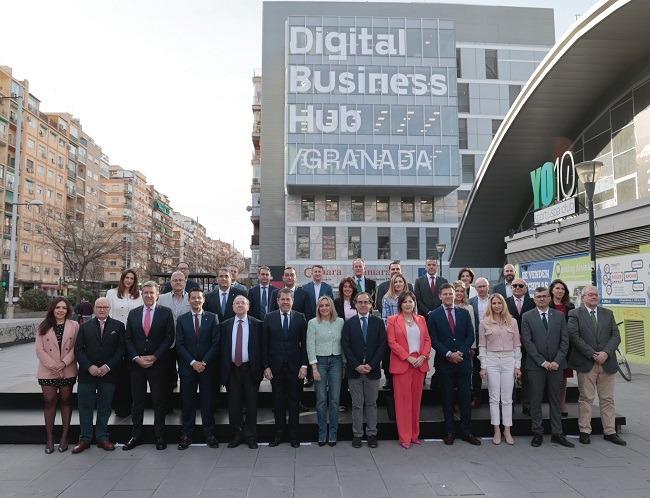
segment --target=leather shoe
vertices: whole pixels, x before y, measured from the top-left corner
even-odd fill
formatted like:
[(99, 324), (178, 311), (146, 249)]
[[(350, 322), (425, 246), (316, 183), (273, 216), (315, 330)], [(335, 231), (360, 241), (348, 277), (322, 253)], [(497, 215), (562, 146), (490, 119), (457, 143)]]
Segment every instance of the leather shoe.
[(45, 454), (52, 454), (54, 451), (54, 447), (52, 446), (46, 445), (44, 451)]
[[(178, 448), (179, 450), (183, 450), (188, 449), (191, 444), (191, 440), (188, 438), (190, 437), (182, 436), (178, 444)], [(158, 446), (158, 441), (156, 444), (157, 449), (159, 449)]]
[(115, 444), (108, 440), (97, 441), (97, 447), (105, 450), (106, 451), (113, 451), (115, 448)]
[(481, 444), (481, 440), (475, 436), (471, 434), (467, 434), (469, 435), (464, 435), (460, 438), (464, 441), (468, 443), (476, 446), (480, 446)]
[(218, 448), (219, 446), (218, 440), (217, 440), (215, 436), (210, 436), (206, 438), (206, 443), (209, 448)]
[(319, 441), (318, 444), (319, 447), (324, 447), (327, 443), (324, 441)]
[(228, 443), (227, 447), (230, 448), (235, 448), (239, 446), (243, 441), (244, 440), (240, 437), (234, 437), (232, 441)]
[(368, 436), (368, 446), (371, 448), (377, 448), (378, 446), (378, 441), (377, 436)]
[(336, 445), (337, 442), (335, 441), (331, 441), (327, 443), (329, 444), (328, 445), (331, 447), (337, 446)]
[(141, 443), (135, 438), (133, 436), (128, 442), (124, 444), (122, 448), (124, 452), (125, 451), (128, 451), (133, 449)]
[(295, 448), (299, 448), (300, 446), (300, 442), (297, 440), (291, 440), (291, 447)]
[(567, 439), (565, 435), (561, 434), (555, 434), (551, 436), (551, 442), (554, 443), (558, 444), (562, 446), (570, 448), (574, 448), (575, 447), (574, 443), (571, 442)]
[(248, 442), (248, 448), (251, 449), (258, 449), (258, 444), (256, 440), (254, 439), (250, 439)]
[(455, 438), (453, 434), (448, 434), (444, 436), (443, 441), (445, 445), (453, 445)]
[(543, 441), (543, 436), (540, 434), (535, 434), (532, 439), (531, 442), (531, 446), (536, 447), (538, 447), (542, 445)]
[(90, 444), (88, 442), (84, 441), (80, 441), (76, 446), (74, 446), (71, 452), (73, 454), (77, 454), (82, 452), (90, 448)]
[(269, 447), (275, 447), (279, 446), (282, 442), (282, 436), (280, 435), (276, 435), (273, 440), (269, 443)]
[(579, 437), (579, 442), (582, 444), (590, 444), (590, 434), (588, 433), (580, 432)]
[(156, 449), (159, 450), (165, 450), (167, 447), (167, 445), (163, 439), (157, 439), (156, 442)]
[(609, 435), (604, 435), (604, 439), (618, 445), (622, 446), (626, 446), (627, 442), (622, 439), (618, 434), (614, 433)]
[(353, 437), (352, 444), (353, 447), (356, 448), (361, 448), (362, 444), (362, 441), (360, 437)]

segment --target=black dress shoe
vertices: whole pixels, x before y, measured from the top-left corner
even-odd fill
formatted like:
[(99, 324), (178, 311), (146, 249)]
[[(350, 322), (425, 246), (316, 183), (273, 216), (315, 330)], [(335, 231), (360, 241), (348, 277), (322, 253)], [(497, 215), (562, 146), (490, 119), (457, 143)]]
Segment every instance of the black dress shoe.
[[(182, 436), (178, 444), (178, 449), (180, 450), (184, 450), (188, 448), (191, 444), (191, 440), (187, 437), (183, 437)], [(158, 442), (157, 445), (157, 449), (159, 449), (158, 446)]]
[(239, 446), (243, 441), (243, 438), (239, 437), (235, 437), (232, 441), (228, 443), (227, 447), (230, 448), (235, 448)]
[(299, 448), (300, 446), (300, 442), (297, 440), (291, 440), (291, 447), (295, 448)]
[(273, 441), (272, 440), (269, 444), (269, 447), (275, 447), (279, 446), (282, 442), (282, 438), (277, 436), (276, 436)]
[(535, 434), (532, 439), (531, 442), (531, 446), (535, 447), (539, 447), (542, 445), (543, 441), (543, 436), (540, 434)]
[(324, 447), (327, 443), (324, 441), (319, 441), (318, 444), (319, 447)]
[(555, 434), (551, 436), (551, 442), (554, 443), (558, 444), (562, 446), (570, 448), (574, 448), (575, 447), (574, 443), (571, 442), (567, 439), (565, 435), (561, 434)]
[(58, 452), (63, 453), (67, 451), (68, 451), (68, 444), (63, 445), (59, 444), (58, 449), (57, 447)]
[(210, 436), (206, 438), (206, 443), (208, 447), (213, 448), (218, 448), (219, 446), (218, 440), (217, 440), (215, 436)]
[(444, 436), (443, 441), (445, 445), (453, 445), (455, 438), (453, 434), (448, 434)]
[(361, 448), (362, 444), (362, 441), (360, 437), (353, 437), (352, 444), (353, 447), (356, 448)]
[(249, 449), (258, 449), (258, 444), (256, 440), (254, 439), (250, 439), (247, 444)]
[(157, 439), (156, 442), (156, 449), (159, 450), (165, 450), (167, 447), (167, 445), (163, 439)]
[(627, 442), (622, 439), (618, 434), (614, 433), (609, 435), (604, 435), (604, 439), (618, 445), (622, 446), (626, 446)]
[(469, 435), (464, 435), (460, 438), (464, 441), (475, 446), (480, 446), (481, 444), (481, 440), (475, 436), (471, 434), (467, 434)]
[(331, 447), (337, 446), (336, 445), (337, 442), (335, 441), (331, 441), (327, 443), (329, 444), (328, 445)]
[(579, 442), (583, 444), (590, 444), (590, 434), (588, 433), (580, 432), (579, 437)]
[(377, 436), (368, 436), (368, 446), (371, 448), (377, 448), (378, 446), (378, 441)]
[(124, 451), (128, 451), (133, 449), (141, 443), (135, 438), (133, 436), (128, 442), (124, 444), (122, 448)]

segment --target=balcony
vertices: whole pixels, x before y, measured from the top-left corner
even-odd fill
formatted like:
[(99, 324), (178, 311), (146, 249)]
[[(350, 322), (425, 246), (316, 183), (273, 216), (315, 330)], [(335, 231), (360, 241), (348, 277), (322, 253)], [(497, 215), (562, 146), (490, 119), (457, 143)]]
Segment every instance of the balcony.
[(76, 198), (77, 193), (75, 188), (70, 186), (68, 186), (66, 192), (68, 197), (72, 198)]
[(3, 146), (7, 146), (9, 143), (8, 138), (8, 134), (6, 133), (0, 133), (0, 145)]

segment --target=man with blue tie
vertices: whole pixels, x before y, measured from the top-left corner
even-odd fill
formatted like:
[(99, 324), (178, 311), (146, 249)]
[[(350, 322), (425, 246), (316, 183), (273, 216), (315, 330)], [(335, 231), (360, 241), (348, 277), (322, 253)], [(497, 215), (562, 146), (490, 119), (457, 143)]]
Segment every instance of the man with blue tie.
[(376, 281), (365, 277), (365, 264), (364, 259), (358, 258), (353, 261), (352, 265), (354, 274), (353, 278), (357, 286), (357, 292), (367, 292), (370, 296), (373, 303), (376, 291)]
[(308, 361), (306, 349), (306, 337), (307, 323), (303, 314), (292, 309), (293, 301), (291, 289), (283, 288), (276, 291), (278, 309), (267, 314), (264, 319), (262, 339), (262, 350), (264, 370), (264, 377), (271, 381), (274, 405), (275, 425), (275, 434), (274, 439), (268, 446), (277, 446), (282, 442), (286, 421), (287, 410), (289, 416), (288, 429), (291, 446), (295, 448), (300, 446), (298, 435), (299, 413), (299, 386), (303, 381), (306, 375)]
[(472, 434), (471, 419), (471, 384), (472, 366), (470, 350), (475, 339), (475, 333), (468, 310), (454, 306), (454, 291), (452, 286), (446, 282), (439, 286), (439, 298), (441, 302), (441, 306), (429, 312), (427, 323), (435, 353), (434, 365), (439, 376), (443, 397), (443, 409), (445, 421), (445, 435), (443, 440), (446, 445), (454, 444), (455, 434), (454, 407), (454, 388), (458, 388), (458, 402), (460, 407), (461, 419), (460, 425), (461, 433), (461, 439), (473, 445), (481, 445), (481, 440)]
[[(301, 287), (296, 285), (296, 279), (297, 277), (295, 268), (288, 266), (284, 270), (282, 278), (285, 288), (291, 291), (292, 297), (292, 309), (301, 313), (304, 314), (307, 300), (307, 295)], [(274, 311), (278, 309), (278, 294), (279, 289), (275, 289), (271, 295), (269, 305), (269, 311)]]
[(312, 265), (311, 271), (312, 281), (302, 286), (307, 295), (304, 311), (305, 316), (308, 321), (316, 316), (317, 302), (322, 296), (328, 296), (333, 299), (334, 299), (332, 287), (328, 283), (323, 282), (324, 270), (323, 266), (319, 264)]
[(220, 323), (234, 316), (234, 312), (232, 306), (234, 299), (237, 295), (246, 295), (246, 292), (233, 286), (232, 283), (231, 272), (229, 268), (223, 267), (218, 270), (218, 275), (217, 279), (218, 285), (214, 290), (205, 295), (205, 300), (204, 309), (217, 315)]
[(177, 320), (176, 331), (176, 349), (178, 356), (181, 395), (182, 399), (182, 429), (181, 436), (178, 446), (178, 450), (186, 450), (191, 444), (191, 439), (195, 424), (196, 410), (196, 392), (198, 387), (199, 391), (202, 425), (207, 445), (211, 448), (218, 448), (218, 442), (214, 434), (214, 406), (212, 392), (212, 387), (219, 350), (219, 334), (218, 319), (216, 315), (202, 310), (205, 299), (204, 292), (201, 288), (196, 287), (189, 292), (190, 312), (180, 315)]
[(271, 279), (271, 272), (269, 266), (260, 266), (257, 273), (259, 284), (251, 288), (248, 292), (248, 299), (250, 303), (250, 308), (249, 315), (259, 320), (263, 321), (266, 314), (269, 310), (269, 300), (271, 296), (271, 292), (276, 289), (270, 285)]

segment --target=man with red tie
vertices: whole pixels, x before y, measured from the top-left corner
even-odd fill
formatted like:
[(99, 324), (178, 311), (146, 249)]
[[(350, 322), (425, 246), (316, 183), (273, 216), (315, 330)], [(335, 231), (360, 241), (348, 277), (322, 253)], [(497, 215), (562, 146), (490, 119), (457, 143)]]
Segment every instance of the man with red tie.
[(427, 316), (429, 312), (439, 307), (441, 302), (439, 296), (439, 290), (443, 284), (447, 283), (446, 279), (437, 275), (438, 265), (438, 261), (433, 257), (426, 258), (426, 269), (427, 273), (415, 280), (414, 292), (416, 296), (417, 300), (418, 313), (423, 316)]
[(154, 425), (156, 448), (163, 451), (166, 447), (164, 439), (165, 417), (165, 369), (168, 351), (174, 339), (174, 323), (171, 309), (157, 304), (158, 288), (156, 282), (148, 281), (143, 284), (141, 292), (144, 304), (130, 311), (126, 322), (126, 350), (131, 363), (131, 384), (133, 397), (132, 414), (132, 437), (122, 448), (127, 452), (142, 443), (142, 434), (145, 396), (147, 391), (147, 381), (149, 385), (154, 413)]
[(190, 312), (180, 315), (177, 320), (176, 329), (176, 348), (178, 359), (182, 405), (182, 429), (178, 449), (185, 450), (191, 445), (196, 415), (196, 392), (198, 386), (199, 390), (201, 417), (204, 434), (207, 445), (211, 448), (218, 448), (218, 442), (214, 434), (215, 422), (214, 418), (213, 385), (219, 350), (220, 337), (217, 314), (202, 310), (205, 299), (204, 291), (197, 287), (189, 291)]

